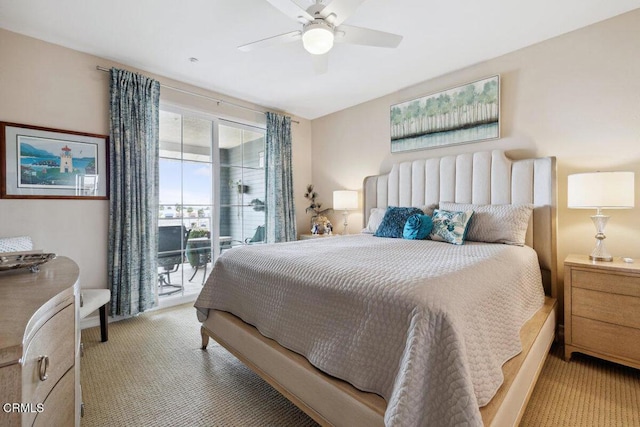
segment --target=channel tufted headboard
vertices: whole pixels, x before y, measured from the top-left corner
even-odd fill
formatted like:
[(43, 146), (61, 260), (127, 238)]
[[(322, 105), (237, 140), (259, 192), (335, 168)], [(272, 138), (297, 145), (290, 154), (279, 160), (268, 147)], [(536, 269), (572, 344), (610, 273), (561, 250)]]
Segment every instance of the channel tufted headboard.
[(546, 294), (557, 298), (556, 211), (556, 166), (555, 157), (519, 160), (510, 160), (501, 150), (495, 150), (402, 162), (394, 165), (389, 173), (365, 178), (363, 185), (364, 210), (363, 215), (366, 225), (372, 208), (384, 208), (388, 206), (409, 206), (420, 207), (446, 202), (483, 204), (533, 204), (535, 208), (530, 222), (526, 241), (538, 254)]

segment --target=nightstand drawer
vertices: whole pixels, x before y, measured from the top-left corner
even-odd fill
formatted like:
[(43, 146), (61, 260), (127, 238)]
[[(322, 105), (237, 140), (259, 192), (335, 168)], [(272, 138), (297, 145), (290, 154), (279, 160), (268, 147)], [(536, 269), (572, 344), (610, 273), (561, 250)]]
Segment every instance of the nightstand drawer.
[(587, 271), (579, 269), (573, 269), (571, 275), (572, 287), (589, 289), (608, 293), (612, 293), (640, 297), (640, 275), (625, 275), (606, 272)]
[(572, 338), (573, 345), (599, 352), (605, 355), (610, 355), (635, 361), (640, 360), (640, 329), (630, 328), (584, 318), (575, 316), (572, 316), (573, 327)]
[(571, 310), (573, 315), (623, 326), (640, 329), (640, 298), (617, 294), (608, 293), (573, 287), (572, 292), (572, 306)]

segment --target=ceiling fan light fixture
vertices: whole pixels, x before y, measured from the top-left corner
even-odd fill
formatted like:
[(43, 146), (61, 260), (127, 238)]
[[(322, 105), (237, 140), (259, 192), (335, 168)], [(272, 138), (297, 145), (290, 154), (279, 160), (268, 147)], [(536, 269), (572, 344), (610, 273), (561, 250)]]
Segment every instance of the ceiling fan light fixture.
[(303, 46), (310, 54), (321, 55), (327, 53), (333, 47), (334, 39), (334, 29), (325, 23), (311, 23), (306, 25), (305, 25), (302, 36)]

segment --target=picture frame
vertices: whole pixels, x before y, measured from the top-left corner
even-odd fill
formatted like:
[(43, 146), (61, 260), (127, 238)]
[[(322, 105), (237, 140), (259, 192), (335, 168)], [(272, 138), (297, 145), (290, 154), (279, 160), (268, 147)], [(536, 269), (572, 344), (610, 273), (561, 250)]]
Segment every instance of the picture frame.
[(390, 106), (390, 137), (391, 153), (423, 149), (429, 149), (496, 139), (500, 137), (500, 76), (496, 75), (394, 105)]
[(89, 199), (104, 200), (108, 199), (109, 174), (108, 149), (109, 136), (103, 135), (64, 130), (6, 122), (0, 122), (0, 152), (2, 156), (0, 163), (0, 198), (9, 199)]

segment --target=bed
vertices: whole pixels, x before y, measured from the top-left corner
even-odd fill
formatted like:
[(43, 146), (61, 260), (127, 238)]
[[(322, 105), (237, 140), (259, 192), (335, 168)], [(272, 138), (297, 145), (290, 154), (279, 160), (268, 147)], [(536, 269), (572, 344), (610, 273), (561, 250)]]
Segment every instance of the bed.
[(472, 153), (399, 163), (387, 174), (365, 178), (363, 192), (365, 225), (371, 222), (369, 216), (389, 206), (420, 207), (472, 204), (479, 207), (530, 206), (532, 213), (524, 228), (525, 247), (473, 241), (460, 246), (437, 242), (379, 238), (366, 234), (237, 249), (220, 257), (196, 304), (205, 349), (211, 336), (322, 425), (516, 425), (554, 338), (556, 281), (555, 230), (555, 160), (550, 158), (511, 161), (500, 151)]

